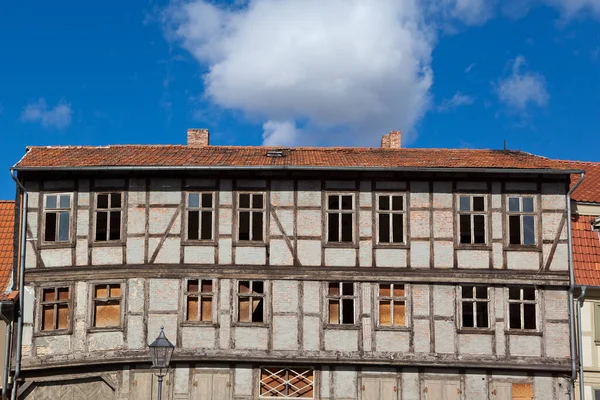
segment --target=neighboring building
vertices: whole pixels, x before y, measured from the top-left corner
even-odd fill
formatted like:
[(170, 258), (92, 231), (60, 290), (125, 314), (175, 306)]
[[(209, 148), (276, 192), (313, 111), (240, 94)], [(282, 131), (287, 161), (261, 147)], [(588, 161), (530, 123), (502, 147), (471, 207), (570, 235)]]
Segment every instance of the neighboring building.
[[(572, 226), (573, 244), (573, 256), (576, 282), (577, 286), (586, 286), (586, 290), (583, 305), (580, 311), (581, 319), (582, 354), (584, 370), (584, 377), (585, 399), (600, 400), (600, 163), (582, 163), (569, 163), (572, 168), (587, 170), (581, 186), (572, 194), (573, 204), (573, 222)], [(575, 292), (576, 297), (582, 293), (580, 289)]]
[(206, 130), (189, 130), (187, 146), (32, 147), (14, 168), (28, 191), (23, 353), (20, 398), (155, 399), (156, 392), (147, 345), (157, 337), (161, 325), (176, 348), (164, 388), (164, 399), (318, 398), (323, 399), (568, 399), (570, 392), (567, 196), (570, 175), (580, 169), (519, 151), (423, 149), (400, 149), (400, 132), (384, 135), (381, 148), (281, 148), (209, 146)]
[[(5, 370), (5, 362), (7, 350), (10, 356), (10, 339), (11, 333), (9, 328), (7, 337), (7, 321), (12, 322), (13, 316), (14, 304), (18, 297), (18, 292), (13, 290), (14, 241), (15, 205), (15, 201), (6, 201), (0, 200), (0, 376), (4, 377), (0, 381), (0, 386), (4, 394), (8, 388), (4, 378)], [(9, 346), (7, 348), (7, 338)], [(8, 379), (8, 373), (5, 378)]]

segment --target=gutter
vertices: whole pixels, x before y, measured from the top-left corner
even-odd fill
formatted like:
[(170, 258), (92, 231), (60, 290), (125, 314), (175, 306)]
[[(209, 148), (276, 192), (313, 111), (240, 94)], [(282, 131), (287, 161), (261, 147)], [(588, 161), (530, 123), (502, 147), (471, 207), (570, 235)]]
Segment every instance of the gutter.
[(574, 292), (576, 287), (574, 271), (573, 258), (572, 227), (571, 204), (571, 195), (583, 181), (586, 173), (581, 171), (579, 179), (567, 193), (567, 222), (568, 244), (568, 252), (569, 284), (569, 316), (571, 364), (571, 372), (570, 399), (574, 399), (574, 386), (577, 375), (575, 333), (574, 306)]
[(577, 332), (579, 359), (579, 378), (580, 399), (585, 399), (584, 371), (583, 359), (582, 338), (581, 318), (582, 308), (586, 292), (587, 287), (582, 285), (580, 295), (577, 299), (578, 306), (577, 313), (577, 328), (578, 332)]
[(212, 165), (204, 166), (166, 166), (162, 165), (154, 166), (97, 166), (75, 167), (19, 167), (15, 165), (9, 169), (12, 171), (35, 171), (39, 172), (50, 171), (55, 172), (59, 171), (70, 172), (126, 171), (209, 171), (213, 170), (217, 171), (230, 170), (249, 171), (269, 171), (273, 170), (296, 171), (313, 171), (317, 170), (332, 171), (397, 172), (420, 172), (481, 173), (516, 174), (541, 174), (564, 175), (580, 174), (585, 172), (581, 170), (530, 169), (506, 168), (481, 168), (463, 167), (459, 168), (443, 167), (439, 168), (431, 167), (398, 167), (330, 166), (299, 166), (289, 165), (241, 166)]
[(16, 357), (15, 364), (15, 371), (12, 382), (13, 382), (11, 397), (11, 400), (16, 400), (18, 385), (18, 380), (21, 370), (22, 349), (23, 329), (24, 317), (23, 312), (24, 306), (23, 301), (24, 285), (26, 247), (27, 217), (28, 192), (11, 169), (11, 176), (22, 193), (23, 194), (21, 204), (21, 239), (19, 248), (20, 252), (19, 281), (19, 292), (21, 296), (19, 304), (17, 327)]
[(6, 324), (6, 334), (4, 366), (2, 386), (2, 400), (6, 399), (7, 392), (8, 380), (10, 372), (10, 353), (11, 331), (12, 323), (2, 312), (0, 308), (0, 317)]

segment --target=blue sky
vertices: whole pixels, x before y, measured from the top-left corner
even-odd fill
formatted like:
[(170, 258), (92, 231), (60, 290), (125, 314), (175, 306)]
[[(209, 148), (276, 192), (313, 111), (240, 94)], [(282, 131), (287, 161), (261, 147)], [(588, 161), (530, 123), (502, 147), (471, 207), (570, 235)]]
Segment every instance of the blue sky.
[(383, 0), (369, 4), (356, 0), (261, 0), (217, 2), (188, 2), (107, 1), (103, 2), (61, 1), (6, 2), (0, 8), (0, 126), (4, 142), (0, 150), (5, 169), (0, 178), (2, 198), (14, 198), (14, 186), (6, 169), (20, 159), (27, 145), (100, 145), (124, 143), (184, 143), (187, 127), (209, 127), (212, 145), (378, 145), (381, 134), (392, 129), (403, 130), (406, 147), (439, 147), (502, 148), (505, 139), (509, 147), (555, 158), (600, 161), (600, 1), (534, 0), (516, 2), (511, 0)]

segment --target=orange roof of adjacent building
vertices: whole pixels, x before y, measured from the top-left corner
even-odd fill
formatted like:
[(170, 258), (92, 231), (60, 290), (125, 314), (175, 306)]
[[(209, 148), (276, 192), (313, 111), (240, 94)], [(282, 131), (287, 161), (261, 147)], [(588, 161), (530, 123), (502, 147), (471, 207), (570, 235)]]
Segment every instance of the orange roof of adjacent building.
[(572, 224), (573, 246), (573, 258), (576, 282), (579, 285), (600, 286), (600, 232), (592, 230), (592, 222), (598, 217), (594, 216), (575, 216)]
[[(212, 146), (194, 147), (179, 145), (118, 145), (102, 147), (29, 147), (24, 157), (15, 165), (16, 169), (131, 167), (190, 167), (194, 168), (215, 167), (330, 168), (348, 167), (357, 168), (405, 168), (409, 169), (434, 168), (468, 168), (554, 170), (568, 170), (572, 167), (561, 162), (519, 151), (456, 149), (427, 149), (405, 148), (398, 149), (378, 148), (319, 148), (315, 147), (295, 148)], [(283, 156), (267, 156), (268, 151), (281, 151)]]
[[(568, 162), (564, 162), (571, 168), (585, 170), (585, 176), (583, 181), (579, 187), (575, 191), (572, 195), (572, 199), (578, 202), (591, 203), (600, 203), (600, 162)], [(573, 175), (571, 178), (571, 183), (574, 184), (579, 180), (579, 176)]]
[(10, 288), (14, 258), (14, 227), (15, 205), (15, 201), (8, 201), (0, 200), (0, 300), (13, 300), (17, 292), (11, 292)]

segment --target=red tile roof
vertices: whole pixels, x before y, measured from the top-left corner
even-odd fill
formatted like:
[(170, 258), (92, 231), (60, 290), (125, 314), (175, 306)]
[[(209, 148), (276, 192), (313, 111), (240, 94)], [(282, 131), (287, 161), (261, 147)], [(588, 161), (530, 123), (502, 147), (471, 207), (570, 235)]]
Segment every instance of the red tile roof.
[[(584, 179), (580, 185), (571, 196), (574, 201), (588, 203), (600, 203), (600, 162), (583, 162), (575, 161), (571, 162), (565, 161), (566, 165), (571, 168), (584, 170), (586, 171)], [(573, 175), (571, 178), (571, 185), (575, 184), (579, 179), (579, 175)]]
[[(571, 169), (568, 165), (546, 158), (519, 151), (455, 149), (417, 149), (413, 148), (395, 149), (369, 148), (284, 148), (211, 146), (196, 148), (178, 145), (118, 145), (103, 147), (31, 147), (26, 154), (16, 165), (16, 169), (32, 169), (82, 167), (155, 167), (159, 166), (182, 167), (298, 167), (335, 168), (344, 167), (367, 168), (468, 168), (565, 170)], [(282, 150), (285, 157), (267, 157), (268, 150)]]
[(600, 236), (599, 232), (592, 231), (592, 222), (598, 217), (592, 216), (575, 216), (572, 224), (573, 246), (573, 259), (576, 282), (579, 285), (600, 286)]
[(8, 291), (11, 281), (14, 257), (14, 225), (15, 205), (15, 201), (6, 201), (0, 200), (0, 300), (9, 300), (13, 299), (15, 294)]

